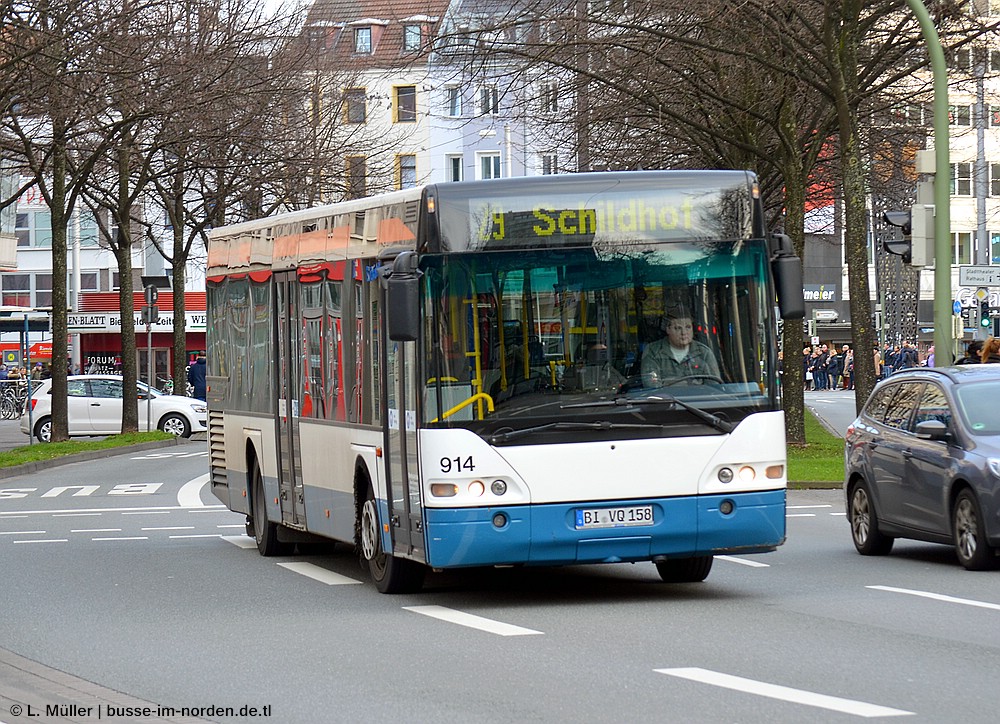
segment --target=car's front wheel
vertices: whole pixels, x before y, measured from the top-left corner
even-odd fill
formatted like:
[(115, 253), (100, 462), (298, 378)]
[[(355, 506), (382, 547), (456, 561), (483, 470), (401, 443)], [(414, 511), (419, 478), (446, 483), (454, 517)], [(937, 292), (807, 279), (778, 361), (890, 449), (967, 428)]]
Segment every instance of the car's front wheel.
[(987, 570), (993, 567), (995, 562), (994, 551), (987, 543), (981, 514), (977, 499), (971, 490), (965, 488), (958, 495), (952, 512), (953, 534), (957, 556), (961, 564), (968, 570)]
[(858, 552), (863, 555), (875, 556), (888, 554), (893, 547), (894, 539), (881, 533), (877, 514), (867, 484), (864, 480), (858, 480), (852, 487), (849, 499), (848, 514), (853, 542)]
[(175, 436), (185, 438), (189, 437), (191, 433), (191, 427), (189, 422), (181, 414), (171, 413), (163, 417), (159, 424), (159, 430)]
[(42, 417), (35, 425), (34, 432), (36, 439), (40, 442), (46, 443), (51, 441), (51, 436), (52, 432), (51, 427), (51, 417)]

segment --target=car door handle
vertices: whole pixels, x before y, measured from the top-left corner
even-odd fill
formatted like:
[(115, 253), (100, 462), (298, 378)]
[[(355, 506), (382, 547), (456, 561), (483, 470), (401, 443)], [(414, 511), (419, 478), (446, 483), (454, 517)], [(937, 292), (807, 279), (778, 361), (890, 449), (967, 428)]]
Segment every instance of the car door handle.
[(90, 403), (90, 406), (96, 406), (94, 407), (100, 406), (100, 403)]
[(913, 457), (913, 453), (910, 449), (906, 449), (902, 451), (902, 456), (905, 458), (909, 458)]

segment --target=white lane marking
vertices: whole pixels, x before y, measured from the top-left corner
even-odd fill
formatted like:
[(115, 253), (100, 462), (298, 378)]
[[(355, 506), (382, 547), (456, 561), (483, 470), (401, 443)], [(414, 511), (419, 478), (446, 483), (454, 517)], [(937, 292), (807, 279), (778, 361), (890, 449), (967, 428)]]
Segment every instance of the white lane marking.
[(812, 513), (803, 513), (799, 514), (786, 514), (786, 518), (816, 517), (816, 514)]
[(192, 530), (196, 528), (193, 526), (172, 526), (168, 527), (142, 527), (140, 531), (159, 531), (182, 530)]
[(201, 499), (200, 490), (208, 483), (210, 476), (206, 473), (185, 483), (180, 489), (177, 495), (178, 505), (184, 508), (199, 508), (205, 505)]
[(835, 513), (830, 513), (831, 516), (840, 516), (842, 517), (847, 515), (846, 512), (833, 512)]
[(26, 531), (8, 531), (0, 532), (0, 535), (11, 535), (34, 534), (43, 534), (47, 531), (39, 530), (28, 530)]
[(124, 512), (123, 511), (122, 515), (169, 515), (171, 511), (167, 510), (155, 510), (151, 511)]
[(727, 555), (718, 555), (714, 557), (718, 560), (722, 560), (743, 565), (750, 567), (770, 567), (769, 564), (759, 562)]
[(868, 703), (806, 691), (730, 675), (695, 667), (685, 668), (654, 669), (659, 673), (752, 694), (869, 718), (875, 717), (912, 715), (915, 713)]
[(786, 506), (787, 509), (805, 509), (828, 508), (832, 508), (833, 506), (829, 504), (818, 504), (816, 505), (808, 505)]
[(53, 514), (53, 517), (100, 517), (103, 513), (98, 513), (57, 513)]
[[(41, 509), (21, 511), (22, 515), (49, 515), (53, 517), (64, 516), (68, 514), (76, 515), (90, 513), (90, 514), (115, 513), (128, 514), (128, 512), (147, 512), (161, 511), (168, 512), (186, 510), (181, 506), (147, 506), (145, 507), (123, 508), (97, 508), (77, 510), (68, 509), (50, 510)], [(197, 508), (191, 509), (190, 513), (209, 512), (230, 513), (223, 504), (211, 505), (200, 504)]]
[(12, 519), (19, 518), (25, 518), (28, 516), (20, 514), (0, 513), (0, 520)]
[(940, 594), (915, 590), (875, 585), (877, 586), (866, 586), (866, 588), (927, 598), (949, 603), (954, 603), (993, 610), (1000, 610), (1000, 604), (978, 601), (970, 599), (966, 599)]
[(122, 532), (122, 528), (105, 528), (103, 529), (71, 529), (70, 533), (88, 533), (111, 532)]
[(202, 538), (217, 538), (221, 537), (217, 534), (187, 534), (185, 535), (172, 535), (167, 537), (170, 539), (179, 539)]
[(130, 537), (122, 536), (120, 537), (95, 537), (90, 540), (95, 541), (119, 541), (142, 540), (148, 540), (148, 537), (142, 536), (132, 536)]
[(404, 606), (403, 609), (448, 622), (503, 636), (542, 635), (542, 632), (505, 623), (444, 607), (435, 605), (426, 605), (422, 606)]
[(246, 536), (221, 536), (222, 539), (241, 548), (246, 549), (256, 548), (256, 543), (254, 539)]
[(27, 543), (51, 543), (68, 542), (68, 539), (36, 539), (32, 540), (16, 540), (12, 542), (16, 544)]
[(317, 581), (330, 585), (339, 585), (360, 584), (360, 581), (338, 574), (311, 563), (303, 562), (279, 562), (277, 565)]
[(217, 528), (223, 529), (230, 528), (241, 529), (245, 529), (245, 524), (228, 524), (224, 525), (217, 525)]

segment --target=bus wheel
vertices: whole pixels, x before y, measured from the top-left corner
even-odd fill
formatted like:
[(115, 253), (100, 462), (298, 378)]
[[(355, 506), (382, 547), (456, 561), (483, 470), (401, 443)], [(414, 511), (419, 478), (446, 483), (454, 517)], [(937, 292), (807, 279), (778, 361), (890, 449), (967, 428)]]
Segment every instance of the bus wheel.
[(266, 557), (288, 555), (292, 552), (293, 545), (278, 540), (277, 531), (278, 525), (268, 520), (264, 495), (264, 489), (259, 464), (255, 461), (253, 465), (252, 482), (252, 512), (253, 532), (259, 553)]
[(689, 558), (667, 559), (655, 562), (657, 570), (662, 580), (669, 583), (698, 582), (705, 580), (711, 570), (714, 558), (710, 556), (698, 556)]
[(383, 593), (402, 593), (418, 591), (422, 585), (425, 572), (425, 567), (417, 563), (388, 554), (383, 549), (377, 506), (373, 489), (369, 482), (361, 514), (361, 553), (363, 560), (367, 563), (370, 574), (378, 590)]

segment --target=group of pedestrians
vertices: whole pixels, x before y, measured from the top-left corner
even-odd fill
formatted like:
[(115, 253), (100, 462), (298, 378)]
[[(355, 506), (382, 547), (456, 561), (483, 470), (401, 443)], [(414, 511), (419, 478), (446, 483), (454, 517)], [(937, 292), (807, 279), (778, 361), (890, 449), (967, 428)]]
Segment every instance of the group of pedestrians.
[[(879, 356), (876, 350), (876, 366), (880, 377), (888, 377), (899, 370), (913, 368), (921, 365), (919, 353), (915, 345), (911, 341), (907, 340), (900, 345), (893, 346), (886, 344), (880, 356), (882, 362), (878, 362)], [(933, 346), (929, 351), (927, 362), (933, 366)]]
[(955, 362), (955, 365), (1000, 363), (1000, 338), (990, 337), (986, 341), (974, 340), (968, 344), (965, 356)]
[(813, 391), (839, 389), (854, 390), (854, 350), (850, 345), (844, 344), (840, 352), (837, 352), (835, 346), (832, 351), (829, 344), (809, 346), (803, 348), (803, 373), (805, 389)]

